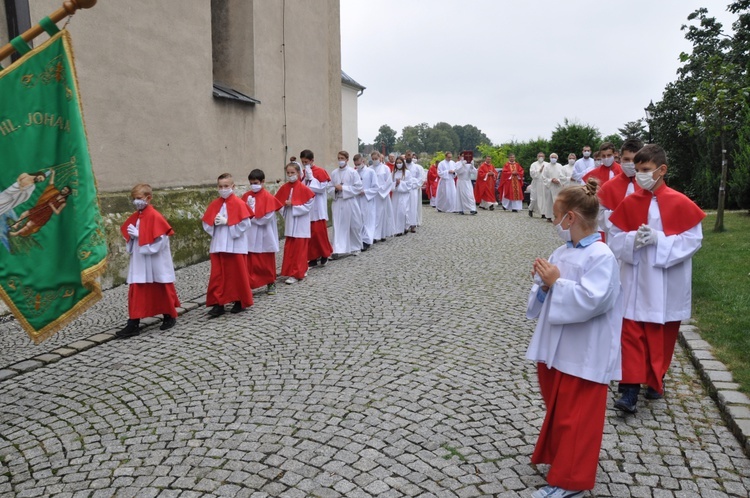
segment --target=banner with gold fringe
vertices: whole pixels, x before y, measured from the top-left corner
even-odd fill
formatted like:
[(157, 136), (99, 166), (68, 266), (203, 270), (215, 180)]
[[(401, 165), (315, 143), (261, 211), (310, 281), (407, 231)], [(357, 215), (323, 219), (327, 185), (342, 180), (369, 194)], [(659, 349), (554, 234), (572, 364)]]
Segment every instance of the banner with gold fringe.
[(105, 268), (107, 251), (103, 222), (89, 152), (69, 33), (63, 29), (35, 49), (23, 47), (16, 38), (14, 45), (23, 56), (0, 73), (0, 243), (0, 295), (35, 344), (48, 338), (101, 298), (101, 289), (97, 279)]

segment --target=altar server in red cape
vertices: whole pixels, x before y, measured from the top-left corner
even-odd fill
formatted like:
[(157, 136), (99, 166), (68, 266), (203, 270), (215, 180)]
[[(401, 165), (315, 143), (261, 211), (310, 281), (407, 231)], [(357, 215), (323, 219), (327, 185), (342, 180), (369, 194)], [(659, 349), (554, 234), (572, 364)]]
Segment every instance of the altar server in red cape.
[(624, 300), (624, 318), (622, 339), (623, 373), (620, 389), (622, 397), (616, 401), (615, 408), (628, 413), (635, 413), (640, 384), (647, 384), (646, 399), (657, 399), (662, 397), (664, 391), (663, 380), (671, 362), (681, 320), (689, 320), (691, 313), (692, 256), (701, 248), (702, 238), (701, 222), (706, 214), (685, 195), (666, 186), (664, 180), (667, 170), (667, 158), (663, 149), (654, 143), (645, 146), (635, 155), (636, 179), (641, 189), (623, 199), (608, 220), (612, 223), (609, 246), (620, 261)]
[(276, 199), (283, 204), (282, 214), (285, 220), (285, 237), (284, 252), (282, 264), (281, 275), (288, 277), (284, 283), (293, 284), (303, 279), (307, 275), (308, 263), (308, 246), (311, 235), (310, 213), (313, 208), (315, 193), (300, 181), (301, 169), (297, 163), (289, 163), (285, 169), (287, 182), (281, 186), (275, 195)]
[(248, 247), (247, 263), (249, 274), (249, 281), (251, 289), (267, 286), (267, 295), (276, 294), (276, 254), (279, 250), (279, 241), (277, 225), (276, 212), (282, 208), (283, 204), (264, 188), (265, 174), (261, 169), (253, 169), (248, 176), (250, 190), (243, 195), (242, 199), (248, 206), (255, 216), (250, 221), (250, 227), (247, 231)]
[(495, 189), (497, 174), (495, 167), (492, 164), (492, 160), (490, 156), (486, 156), (485, 160), (479, 168), (477, 173), (477, 177), (475, 185), (475, 198), (480, 208), (492, 210), (497, 205), (495, 193)]
[(130, 255), (130, 261), (127, 281), (129, 285), (128, 292), (129, 318), (125, 327), (116, 333), (116, 337), (125, 338), (139, 335), (139, 324), (141, 318), (163, 314), (163, 321), (160, 330), (166, 330), (176, 325), (177, 309), (180, 305), (174, 284), (175, 274), (170, 250), (169, 237), (174, 233), (168, 222), (150, 203), (152, 199), (152, 188), (147, 184), (137, 184), (131, 191), (131, 197), (136, 210), (121, 226), (121, 232), (127, 243), (127, 250)]
[(601, 232), (603, 233), (605, 242), (607, 242), (611, 225), (609, 219), (613, 211), (617, 208), (624, 198), (640, 189), (635, 180), (635, 169), (634, 158), (637, 152), (643, 147), (643, 143), (638, 138), (632, 138), (625, 141), (622, 146), (620, 151), (622, 172), (610, 180), (598, 190), (598, 196), (600, 204), (600, 210), (598, 223)]
[(214, 200), (208, 207), (202, 219), (204, 230), (211, 236), (210, 253), (211, 267), (205, 305), (212, 307), (208, 314), (212, 317), (217, 317), (225, 313), (224, 305), (231, 302), (235, 303), (229, 312), (240, 313), (253, 304), (252, 292), (250, 286), (247, 265), (248, 244), (246, 232), (250, 227), (250, 220), (253, 214), (246, 204), (234, 194), (234, 183), (231, 174), (225, 173), (218, 177), (218, 192), (220, 197)]
[(524, 172), (522, 166), (515, 162), (515, 155), (510, 153), (509, 159), (504, 166), (502, 171), (498, 190), (501, 196), (501, 202), (504, 210), (511, 209), (514, 213), (521, 209), (524, 195), (523, 190)]
[(431, 207), (436, 207), (437, 194), (437, 190), (439, 179), (437, 168), (437, 163), (431, 165), (427, 173), (427, 184), (426, 188)]
[(583, 181), (587, 182), (589, 178), (595, 177), (599, 182), (600, 187), (604, 186), (609, 181), (622, 172), (620, 164), (615, 161), (615, 146), (610, 142), (604, 142), (601, 146), (599, 152), (599, 160), (601, 160), (602, 164), (587, 173), (583, 177)]
[(313, 164), (314, 156), (312, 151), (305, 149), (300, 154), (300, 159), (303, 168), (302, 179), (304, 183), (315, 195), (315, 200), (310, 214), (311, 226), (310, 225), (311, 235), (308, 248), (308, 259), (310, 268), (318, 265), (325, 266), (333, 251), (328, 234), (328, 214), (327, 191), (331, 181), (328, 171)]
[(621, 377), (620, 337), (622, 322), (622, 300), (618, 262), (609, 247), (601, 242), (597, 227), (598, 203), (596, 195), (597, 183), (591, 180), (587, 185), (568, 186), (560, 191), (553, 205), (553, 227), (565, 244), (554, 251), (548, 261), (540, 258), (534, 261), (532, 274), (534, 281), (528, 300), (527, 317), (539, 319), (525, 357), (537, 363), (538, 382), (547, 412), (530, 462), (549, 464), (548, 485), (531, 494), (536, 498), (554, 497), (577, 498), (594, 487), (603, 433), (609, 383)]

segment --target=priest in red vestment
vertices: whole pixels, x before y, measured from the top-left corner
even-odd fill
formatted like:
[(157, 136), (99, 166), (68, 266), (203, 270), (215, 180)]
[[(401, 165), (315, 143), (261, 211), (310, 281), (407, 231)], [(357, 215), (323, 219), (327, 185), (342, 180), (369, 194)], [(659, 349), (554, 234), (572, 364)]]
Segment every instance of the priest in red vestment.
[(436, 207), (437, 191), (439, 180), (437, 169), (437, 163), (433, 163), (430, 167), (428, 171), (427, 176), (426, 188), (431, 207)]
[(485, 209), (494, 210), (494, 206), (497, 205), (495, 193), (495, 189), (497, 174), (495, 168), (492, 164), (492, 160), (490, 156), (486, 156), (485, 160), (479, 168), (477, 174), (475, 186), (475, 198), (480, 208)]
[(514, 212), (518, 212), (522, 207), (523, 199), (524, 195), (523, 190), (524, 172), (522, 166), (515, 161), (515, 155), (510, 153), (508, 162), (505, 164), (501, 173), (500, 185), (498, 190), (500, 194), (502, 206), (504, 210), (510, 209)]

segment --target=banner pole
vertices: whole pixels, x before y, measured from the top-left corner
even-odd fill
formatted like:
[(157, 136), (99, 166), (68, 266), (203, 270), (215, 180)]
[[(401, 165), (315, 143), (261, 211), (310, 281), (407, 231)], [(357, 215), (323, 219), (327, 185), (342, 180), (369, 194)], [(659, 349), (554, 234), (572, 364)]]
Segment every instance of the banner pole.
[[(52, 21), (56, 23), (68, 16), (73, 14), (79, 9), (88, 9), (94, 6), (98, 0), (68, 0), (63, 3), (61, 8), (57, 10), (49, 16)], [(24, 41), (29, 42), (44, 32), (40, 24), (36, 24), (28, 30), (24, 32), (21, 36)], [(0, 48), (0, 61), (4, 60), (17, 50), (9, 43)]]

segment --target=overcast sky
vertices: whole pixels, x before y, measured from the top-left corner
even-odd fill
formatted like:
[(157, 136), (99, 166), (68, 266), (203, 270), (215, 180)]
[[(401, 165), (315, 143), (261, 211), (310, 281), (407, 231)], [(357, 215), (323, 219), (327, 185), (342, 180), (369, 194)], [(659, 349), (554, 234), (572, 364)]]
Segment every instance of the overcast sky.
[(598, 127), (603, 136), (614, 133), (625, 123), (645, 116), (644, 109), (650, 100), (659, 101), (665, 85), (675, 79), (680, 53), (691, 49), (680, 28), (692, 11), (703, 6), (723, 23), (728, 34), (735, 16), (726, 12), (727, 0), (341, 0), (342, 69), (367, 89), (359, 99), (359, 137), (368, 144), (374, 140), (380, 126), (387, 123), (400, 134), (404, 126), (444, 121), (454, 125), (475, 124), (496, 144), (550, 136), (556, 125), (566, 118)]

